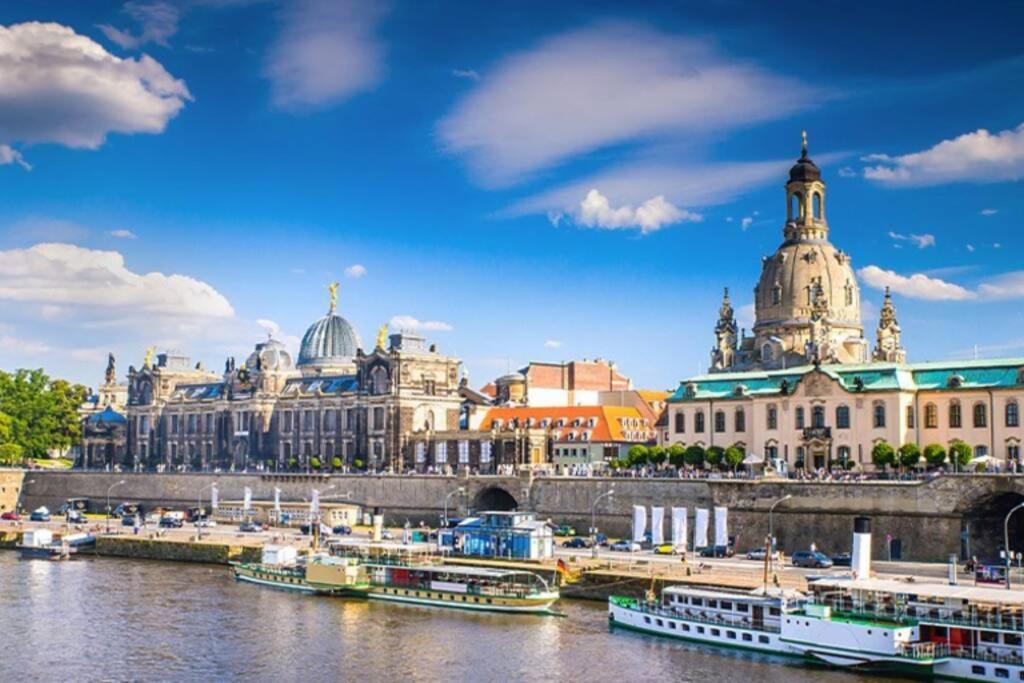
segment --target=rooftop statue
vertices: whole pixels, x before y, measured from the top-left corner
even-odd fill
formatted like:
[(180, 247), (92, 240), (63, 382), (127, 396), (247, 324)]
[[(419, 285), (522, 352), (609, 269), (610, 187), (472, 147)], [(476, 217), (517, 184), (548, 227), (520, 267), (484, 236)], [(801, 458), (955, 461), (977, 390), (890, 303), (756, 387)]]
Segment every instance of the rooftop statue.
[(152, 362), (156, 352), (156, 346), (151, 346), (146, 349), (143, 362), (143, 368), (152, 368)]
[(375, 348), (386, 349), (388, 330), (388, 324), (386, 323), (379, 328), (377, 335)]
[(330, 310), (332, 313), (336, 310), (337, 304), (337, 293), (340, 286), (338, 282), (331, 282), (327, 287), (329, 292), (330, 304)]

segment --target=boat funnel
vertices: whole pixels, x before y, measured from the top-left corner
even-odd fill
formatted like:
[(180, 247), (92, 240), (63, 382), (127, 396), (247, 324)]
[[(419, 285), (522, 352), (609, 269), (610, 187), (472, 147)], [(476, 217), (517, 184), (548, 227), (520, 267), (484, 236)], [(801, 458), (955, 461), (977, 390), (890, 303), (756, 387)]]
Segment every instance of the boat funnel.
[(382, 514), (374, 514), (372, 519), (373, 523), (372, 530), (372, 540), (379, 543), (382, 539), (383, 522), (384, 518)]
[(869, 578), (871, 573), (871, 522), (869, 517), (859, 516), (854, 519), (854, 527), (851, 566), (855, 578)]

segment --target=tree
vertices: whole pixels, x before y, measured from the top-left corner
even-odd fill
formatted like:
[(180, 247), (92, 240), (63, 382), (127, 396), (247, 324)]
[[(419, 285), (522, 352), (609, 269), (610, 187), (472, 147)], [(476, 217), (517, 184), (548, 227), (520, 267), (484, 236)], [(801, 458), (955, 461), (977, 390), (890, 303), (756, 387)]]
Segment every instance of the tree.
[(20, 445), (13, 443), (4, 443), (0, 445), (0, 465), (16, 466), (22, 464), (23, 456), (22, 449)]
[(723, 463), (724, 451), (721, 447), (715, 446), (710, 446), (706, 452), (705, 457), (709, 465), (717, 467)]
[(674, 444), (668, 448), (668, 459), (670, 464), (678, 468), (682, 467), (685, 463), (685, 458), (686, 448), (681, 444)]
[(336, 456), (331, 461), (332, 467), (336, 470), (341, 469), (343, 464), (342, 459)]
[(684, 458), (685, 464), (686, 464), (692, 467), (699, 467), (704, 463), (705, 457), (705, 451), (700, 445), (693, 445), (685, 449)]
[(894, 465), (896, 460), (895, 452), (892, 446), (887, 442), (883, 440), (876, 443), (872, 450), (871, 455), (872, 461), (875, 466), (884, 471), (887, 466)]
[(652, 464), (657, 466), (663, 464), (667, 457), (667, 453), (664, 447), (655, 445), (648, 448), (648, 461)]
[(726, 465), (735, 471), (737, 467), (743, 463), (745, 456), (743, 449), (735, 445), (727, 448), (724, 453), (724, 460)]
[(898, 461), (900, 466), (908, 468), (913, 468), (917, 466), (922, 456), (920, 447), (915, 443), (906, 443), (901, 445), (898, 451)]
[(924, 457), (928, 465), (932, 467), (939, 467), (946, 461), (946, 452), (944, 448), (941, 444), (934, 443), (926, 446), (924, 450)]
[(956, 440), (950, 444), (949, 453), (949, 459), (959, 470), (966, 466), (971, 460), (973, 456), (971, 447), (966, 443), (960, 440)]
[(6, 413), (0, 412), (0, 444), (5, 444), (10, 442), (12, 437), (12, 420)]
[(647, 447), (641, 444), (637, 444), (630, 447), (627, 453), (627, 460), (630, 466), (634, 467), (642, 465), (647, 462), (649, 453)]
[(64, 450), (80, 442), (82, 430), (77, 410), (86, 397), (88, 391), (80, 385), (73, 385), (64, 380), (52, 380), (41, 370), (22, 370), (9, 373), (0, 371), (0, 412), (9, 417), (7, 442), (19, 445), (25, 457), (44, 457), (52, 450)]
[(310, 460), (310, 464), (313, 469), (320, 469), (321, 465), (321, 462), (319, 458), (314, 455)]

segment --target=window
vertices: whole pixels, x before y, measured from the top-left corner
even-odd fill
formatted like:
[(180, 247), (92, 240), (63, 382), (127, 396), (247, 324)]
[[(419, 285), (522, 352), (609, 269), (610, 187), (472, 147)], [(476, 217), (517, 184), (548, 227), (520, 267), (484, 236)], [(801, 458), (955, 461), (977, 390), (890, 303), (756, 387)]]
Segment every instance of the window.
[(885, 407), (883, 403), (875, 403), (873, 410), (873, 426), (876, 428), (884, 428), (886, 425)]
[(930, 403), (925, 406), (925, 428), (937, 428), (938, 426), (937, 408), (935, 404)]
[(424, 393), (427, 395), (432, 396), (436, 395), (436, 380), (424, 380)]
[(1020, 426), (1019, 406), (1016, 401), (1009, 401), (1005, 407), (1005, 426), (1010, 427), (1016, 427)]
[(995, 678), (1001, 678), (1005, 679), (1009, 678), (1009, 670), (1005, 668), (995, 668)]
[(962, 420), (961, 407), (959, 401), (952, 401), (948, 408), (948, 419), (950, 428), (960, 428), (962, 425)]
[(848, 406), (843, 405), (836, 408), (836, 427), (839, 429), (850, 429), (850, 411)]
[(758, 642), (762, 644), (767, 644), (770, 642), (768, 637), (764, 635), (759, 635), (758, 638)]
[(814, 406), (812, 409), (812, 427), (821, 428), (825, 426), (825, 410), (823, 406)]
[(384, 429), (384, 409), (381, 407), (375, 407), (373, 410), (373, 430), (380, 430)]
[(743, 408), (737, 408), (734, 415), (735, 423), (735, 429), (737, 432), (741, 432), (745, 431), (745, 412)]
[(1020, 449), (1019, 445), (1015, 444), (1008, 444), (1007, 447), (1007, 459), (1012, 462), (1020, 460)]
[(767, 429), (772, 430), (777, 429), (778, 418), (778, 414), (777, 409), (775, 405), (769, 405), (767, 409)]
[(326, 431), (334, 431), (336, 422), (335, 416), (335, 412), (333, 410), (329, 410), (324, 413), (323, 418), (323, 429)]
[(727, 638), (735, 640), (736, 638), (736, 632), (732, 631), (727, 631)]
[(911, 404), (906, 407), (906, 417), (907, 427), (913, 429), (915, 426), (915, 413), (914, 408)]
[(973, 426), (976, 428), (983, 428), (987, 426), (987, 411), (984, 403), (979, 402), (974, 404), (973, 409)]
[(675, 420), (675, 433), (685, 433), (685, 416), (682, 411), (678, 411), (675, 414), (674, 422)]
[(703, 411), (697, 411), (694, 416), (694, 431), (698, 433), (703, 433), (705, 430), (705, 419)]
[(308, 410), (303, 412), (303, 430), (314, 430), (314, 415), (313, 411)]
[(975, 458), (982, 458), (988, 456), (988, 450), (987, 446), (983, 445), (979, 445), (975, 447)]
[(803, 407), (797, 407), (795, 411), (795, 415), (796, 429), (803, 429), (805, 426), (805, 415)]
[(980, 665), (972, 665), (972, 674), (984, 675), (986, 671), (985, 667)]
[(821, 220), (822, 216), (822, 198), (820, 193), (816, 192), (813, 195), (813, 217), (818, 220)]
[(742, 636), (742, 640), (746, 642), (751, 642), (752, 640), (752, 635), (748, 633), (743, 633)]
[[(782, 287), (779, 285), (775, 285), (771, 291), (771, 299), (772, 305), (780, 305), (782, 298)], [(771, 356), (771, 347), (766, 344), (762, 349), (763, 356), (767, 356), (764, 360), (770, 360)]]
[(718, 433), (724, 432), (726, 428), (726, 420), (724, 411), (719, 410), (715, 412), (714, 418), (715, 432)]

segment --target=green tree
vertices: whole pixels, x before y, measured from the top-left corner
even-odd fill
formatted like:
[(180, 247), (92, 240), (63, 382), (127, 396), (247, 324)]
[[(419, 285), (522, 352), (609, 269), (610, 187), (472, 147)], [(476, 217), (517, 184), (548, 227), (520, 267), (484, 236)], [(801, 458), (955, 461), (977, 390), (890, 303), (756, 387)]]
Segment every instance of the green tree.
[(0, 371), (0, 411), (9, 417), (7, 442), (19, 445), (25, 457), (44, 457), (52, 450), (64, 450), (80, 442), (81, 432), (78, 410), (88, 391), (80, 385), (74, 385), (62, 380), (52, 380), (41, 370), (22, 370), (9, 373)]
[(946, 453), (945, 448), (940, 444), (934, 443), (926, 446), (924, 450), (924, 457), (928, 465), (932, 467), (939, 467), (946, 461)]
[(667, 453), (664, 447), (655, 445), (648, 448), (648, 461), (652, 464), (658, 466), (664, 463), (667, 458)]
[(637, 444), (630, 447), (627, 453), (628, 462), (631, 467), (636, 467), (644, 464), (647, 462), (649, 453), (648, 449), (645, 445)]
[(684, 455), (684, 460), (686, 464), (692, 467), (699, 467), (704, 463), (705, 457), (705, 451), (700, 445), (693, 445), (686, 448)]
[(685, 456), (686, 448), (681, 444), (674, 444), (668, 448), (668, 459), (670, 464), (678, 468), (683, 466), (685, 463)]
[(705, 457), (708, 464), (717, 467), (722, 466), (724, 455), (724, 449), (718, 446), (710, 446), (706, 452)]
[(18, 444), (12, 443), (4, 443), (0, 445), (0, 465), (14, 466), (22, 464), (23, 458), (22, 448)]
[(917, 466), (922, 456), (920, 447), (915, 443), (906, 443), (901, 445), (898, 451), (898, 461), (900, 466), (907, 468), (913, 468)]
[(895, 464), (896, 458), (895, 452), (892, 446), (887, 442), (883, 440), (876, 443), (872, 450), (871, 455), (872, 461), (875, 466), (884, 471), (887, 466), (891, 466)]
[(973, 456), (971, 447), (966, 443), (960, 440), (957, 440), (950, 444), (949, 453), (949, 461), (959, 469), (964, 468), (971, 460)]
[(724, 453), (724, 459), (725, 465), (729, 467), (734, 471), (743, 463), (745, 456), (743, 449), (734, 445), (727, 448)]
[(12, 420), (10, 416), (0, 411), (0, 444), (5, 444), (10, 442), (12, 437)]
[(341, 469), (343, 464), (342, 459), (336, 456), (332, 460), (332, 467), (336, 470)]
[(310, 464), (312, 469), (320, 469), (321, 465), (321, 462), (319, 458), (314, 455), (310, 460)]

